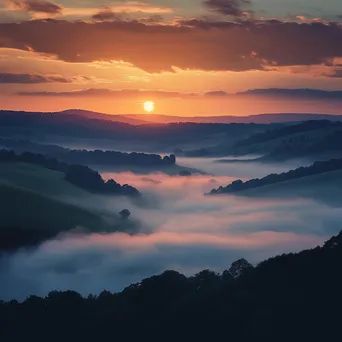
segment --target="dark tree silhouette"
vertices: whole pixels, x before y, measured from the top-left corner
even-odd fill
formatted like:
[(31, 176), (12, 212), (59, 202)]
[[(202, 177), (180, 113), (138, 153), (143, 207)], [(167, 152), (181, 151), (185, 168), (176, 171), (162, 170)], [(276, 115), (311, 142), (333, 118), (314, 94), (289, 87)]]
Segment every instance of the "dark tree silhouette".
[(128, 209), (123, 209), (123, 210), (119, 212), (120, 217), (123, 219), (128, 219), (130, 217), (131, 213)]
[(191, 172), (190, 172), (186, 170), (183, 170), (179, 172), (179, 175), (182, 176), (187, 177), (191, 176)]
[(253, 267), (248, 261), (243, 258), (240, 259), (232, 263), (231, 267), (229, 268), (229, 272), (233, 278), (237, 278), (244, 274), (253, 268)]
[(234, 262), (228, 271), (224, 271), (221, 275), (209, 270), (204, 270), (189, 278), (175, 271), (167, 271), (157, 276), (153, 276), (131, 285), (119, 293), (113, 294), (108, 291), (103, 291), (98, 295), (90, 295), (84, 298), (74, 291), (59, 292), (54, 290), (44, 298), (32, 296), (21, 303), (15, 300), (0, 301), (1, 338), (12, 341), (20, 341), (24, 339), (45, 340), (48, 335), (51, 341), (69, 340), (90, 341), (98, 340), (149, 341), (170, 341), (236, 341), (240, 342), (261, 341), (299, 342), (308, 341), (338, 341), (340, 337), (340, 318), (339, 309), (342, 304), (342, 299), (340, 295), (342, 284), (342, 233), (326, 242), (323, 246), (293, 254), (283, 255), (268, 259), (253, 267), (244, 258)]

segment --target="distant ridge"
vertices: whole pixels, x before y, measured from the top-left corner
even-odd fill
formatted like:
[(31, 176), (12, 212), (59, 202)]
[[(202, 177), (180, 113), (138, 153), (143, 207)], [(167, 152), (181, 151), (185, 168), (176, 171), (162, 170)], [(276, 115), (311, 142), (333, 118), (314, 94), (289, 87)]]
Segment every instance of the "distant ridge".
[(106, 120), (133, 125), (137, 125), (150, 124), (151, 122), (136, 118), (132, 118), (122, 115), (115, 115), (107, 114), (85, 110), (79, 109), (69, 109), (64, 111), (54, 112), (49, 112), (27, 111), (1, 110), (0, 111), (0, 117), (10, 116), (14, 115), (21, 116), (30, 116), (39, 114), (44, 115), (52, 115), (58, 117), (64, 117), (64, 118), (73, 116), (77, 117), (81, 117), (89, 119)]
[(323, 114), (301, 113), (275, 113), (273, 114), (262, 114), (243, 116), (206, 116), (184, 117), (168, 115), (149, 114), (147, 115), (124, 115), (127, 117), (134, 119), (143, 119), (152, 123), (171, 123), (182, 122), (205, 123), (248, 123), (265, 124), (276, 123), (297, 122), (313, 120), (319, 120), (342, 121), (342, 115)]
[(127, 117), (123, 115), (115, 115), (107, 114), (79, 109), (68, 109), (70, 110), (66, 110), (59, 112), (55, 112), (55, 114), (63, 114), (78, 115), (86, 118), (93, 119), (109, 120), (111, 121), (125, 123), (133, 125), (140, 125), (150, 123), (146, 121), (138, 118), (128, 117)]
[(73, 116), (83, 117), (89, 119), (106, 120), (133, 125), (159, 124), (176, 123), (219, 123), (223, 124), (240, 123), (253, 123), (260, 124), (281, 123), (302, 122), (302, 121), (317, 120), (342, 121), (342, 115), (302, 113), (280, 113), (260, 114), (244, 116), (235, 116), (231, 115), (227, 116), (179, 116), (156, 114), (126, 114), (122, 115), (118, 114), (107, 114), (79, 109), (70, 109), (58, 112), (37, 112), (2, 110), (0, 112), (0, 117), (11, 115), (20, 115), (47, 114), (64, 117)]

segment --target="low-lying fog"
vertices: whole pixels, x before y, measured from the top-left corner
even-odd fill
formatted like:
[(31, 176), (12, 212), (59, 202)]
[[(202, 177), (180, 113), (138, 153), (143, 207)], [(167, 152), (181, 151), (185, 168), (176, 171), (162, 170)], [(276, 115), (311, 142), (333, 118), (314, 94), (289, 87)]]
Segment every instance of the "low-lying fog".
[(127, 199), (117, 198), (104, 198), (90, 205), (117, 212), (125, 208), (129, 209), (132, 214), (131, 218), (140, 221), (140, 233), (132, 236), (124, 233), (77, 235), (66, 235), (52, 241), (45, 242), (38, 248), (31, 250), (22, 250), (0, 258), (0, 299), (23, 299), (30, 294), (43, 295), (52, 290), (75, 290), (83, 294), (98, 293), (103, 290), (120, 291), (126, 286), (149, 276), (171, 269), (190, 275), (207, 268), (218, 271), (229, 268), (232, 261), (244, 257), (254, 263), (280, 253), (297, 251), (318, 245), (341, 229), (339, 223), (342, 217), (342, 208), (330, 207), (310, 199), (292, 198), (280, 198), (265, 199), (236, 196), (206, 196), (202, 194), (220, 185), (225, 185), (237, 178), (260, 177), (269, 173), (290, 170), (295, 165), (287, 164), (272, 165), (249, 163), (218, 164), (211, 159), (191, 159), (179, 158), (179, 163), (206, 171), (215, 175), (183, 177), (172, 177), (162, 174), (137, 175), (130, 173), (104, 173), (103, 178), (113, 178), (121, 183), (127, 183), (137, 187), (143, 193), (144, 199), (143, 205), (134, 204)]
[[(240, 160), (240, 162), (222, 163), (219, 161), (222, 159), (214, 158), (193, 158), (177, 157), (177, 164), (184, 166), (195, 168), (216, 176), (224, 176), (228, 175), (231, 177), (241, 179), (259, 178), (272, 173), (279, 173), (284, 172), (303, 166), (311, 165), (309, 161), (293, 160), (280, 163), (275, 163), (269, 164), (250, 161), (251, 159), (255, 159), (261, 156), (256, 155), (247, 155), (240, 157), (230, 157), (221, 158), (226, 161), (230, 160)], [(225, 186), (225, 183), (221, 184)]]

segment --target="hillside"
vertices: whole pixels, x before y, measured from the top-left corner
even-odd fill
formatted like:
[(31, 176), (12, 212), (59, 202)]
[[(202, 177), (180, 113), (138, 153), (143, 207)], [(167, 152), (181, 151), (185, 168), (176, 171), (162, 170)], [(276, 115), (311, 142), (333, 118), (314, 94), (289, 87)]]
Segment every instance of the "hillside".
[(24, 139), (39, 142), (47, 142), (65, 146), (77, 145), (81, 148), (88, 146), (92, 149), (96, 146), (101, 149), (143, 152), (147, 151), (172, 153), (177, 149), (187, 149), (202, 146), (211, 146), (227, 140), (236, 141), (247, 137), (252, 134), (264, 131), (269, 127), (265, 125), (247, 124), (210, 124), (182, 123), (134, 125), (125, 123), (84, 117), (80, 115), (68, 114), (58, 115), (54, 113), (0, 111), (0, 134), (1, 138)]
[[(266, 192), (273, 189), (283, 190), (287, 188), (287, 192), (291, 189), (293, 194), (299, 197), (303, 194), (304, 188), (301, 189), (302, 184), (311, 185), (311, 195), (320, 191), (318, 187), (323, 184), (327, 186), (325, 189), (323, 186), (323, 191), (328, 194), (331, 189), (332, 191), (331, 196), (337, 192), (332, 188), (339, 189), (338, 185), (342, 183), (340, 178), (342, 171), (342, 159), (334, 159), (333, 160), (316, 162), (310, 166), (306, 167), (301, 167), (291, 171), (278, 174), (271, 174), (259, 179), (251, 179), (244, 182), (241, 180), (237, 180), (226, 186), (225, 187), (221, 186), (217, 189), (213, 189), (210, 193), (212, 195), (243, 193), (248, 193), (249, 190), (259, 189), (259, 191), (253, 193), (262, 193), (265, 188)], [(282, 192), (279, 191), (278, 195), (281, 197)], [(342, 198), (338, 193), (338, 197)]]
[(65, 163), (72, 164), (76, 163), (89, 166), (101, 171), (117, 171), (115, 172), (129, 171), (137, 173), (163, 172), (170, 175), (175, 175), (182, 171), (188, 171), (192, 173), (202, 173), (201, 171), (179, 165), (176, 164), (176, 158), (173, 154), (162, 156), (158, 154), (136, 153), (137, 152), (129, 153), (107, 150), (96, 150), (74, 149), (64, 148), (58, 145), (46, 144), (41, 144), (26, 140), (0, 139), (0, 148), (13, 151), (18, 154), (29, 152), (36, 154), (40, 154), (47, 158), (54, 158)]
[[(164, 341), (219, 341), (228, 339), (241, 342), (254, 341), (302, 341), (337, 340), (340, 335), (338, 310), (342, 303), (340, 293), (342, 278), (340, 270), (342, 266), (342, 233), (326, 241), (323, 246), (293, 254), (286, 254), (268, 259), (254, 267), (243, 258), (234, 262), (229, 269), (219, 274), (206, 269), (189, 278), (175, 271), (167, 271), (162, 274), (145, 279), (128, 287), (123, 292), (113, 294), (105, 290), (98, 295), (91, 295), (85, 298), (73, 291), (60, 292), (56, 291), (51, 292), (44, 298), (32, 296), (21, 303), (14, 300), (0, 303), (0, 319), (3, 324), (2, 335), (16, 341), (33, 337), (37, 340), (54, 332), (50, 340), (57, 341), (66, 336), (84, 341), (110, 339), (114, 332), (117, 339), (128, 341), (146, 340), (159, 342), (162, 335)], [(58, 318), (58, 329), (54, 328)]]
[[(2, 212), (0, 216), (0, 234), (5, 234), (1, 240), (0, 249), (4, 249), (9, 242), (6, 238), (20, 239), (22, 237), (12, 233), (22, 230), (29, 230), (39, 236), (39, 242), (63, 232), (79, 227), (94, 232), (117, 231), (115, 230), (125, 229), (116, 212), (106, 211), (95, 203), (101, 203), (101, 198), (79, 188), (64, 180), (64, 174), (35, 165), (22, 163), (0, 163), (0, 197)], [(30, 233), (27, 240), (30, 241), (32, 233)]]
[(286, 198), (290, 199), (297, 198), (309, 198), (326, 204), (333, 207), (342, 207), (342, 196), (340, 190), (342, 186), (342, 170), (337, 170), (335, 171), (327, 172), (320, 174), (290, 180), (241, 191), (236, 193), (235, 195), (259, 198)]
[(148, 114), (142, 114), (124, 115), (127, 117), (137, 120), (144, 120), (145, 122), (158, 123), (174, 123), (181, 122), (204, 123), (221, 123), (225, 124), (236, 123), (253, 123), (260, 124), (283, 123), (289, 123), (306, 121), (311, 120), (323, 120), (338, 121), (342, 120), (342, 115), (322, 114), (298, 113), (271, 113), (269, 114), (261, 114), (241, 116), (228, 115), (220, 116), (178, 116), (170, 115)]
[(64, 115), (76, 115), (81, 116), (85, 118), (92, 119), (98, 119), (111, 121), (116, 122), (124, 123), (132, 125), (141, 125), (150, 123), (150, 121), (147, 121), (143, 119), (143, 115), (141, 119), (129, 117), (129, 116), (113, 114), (107, 114), (90, 111), (86, 110), (78, 109), (70, 109), (65, 111), (57, 112), (52, 113), (59, 116)]
[(207, 149), (208, 154), (220, 156), (227, 155), (239, 156), (248, 155), (261, 155), (264, 156), (258, 160), (267, 162), (301, 158), (306, 158), (312, 160), (319, 159), (327, 159), (341, 156), (342, 149), (342, 122), (333, 122), (325, 120), (312, 120), (301, 123), (288, 125), (281, 127), (271, 128), (264, 132), (253, 134), (246, 138), (231, 144), (222, 143)]
[[(140, 125), (150, 123), (142, 119), (136, 119), (124, 116), (125, 115), (115, 115), (107, 114), (85, 110), (79, 109), (69, 109), (64, 111), (54, 112), (39, 112), (43, 115), (61, 119), (62, 120), (66, 120), (74, 118), (80, 117), (88, 119), (101, 120), (105, 120), (119, 123), (123, 123), (133, 125)], [(37, 114), (37, 112), (21, 111), (0, 110), (0, 120), (4, 118), (12, 116), (12, 117), (19, 116), (29, 118)]]

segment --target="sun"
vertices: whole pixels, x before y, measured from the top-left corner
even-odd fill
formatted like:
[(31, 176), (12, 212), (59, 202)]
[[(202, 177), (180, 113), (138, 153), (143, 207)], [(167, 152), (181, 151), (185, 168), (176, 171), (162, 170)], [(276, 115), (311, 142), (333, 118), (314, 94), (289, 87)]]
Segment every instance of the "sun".
[(149, 113), (153, 112), (155, 107), (155, 105), (153, 101), (146, 101), (145, 103), (144, 101), (143, 107), (144, 105), (144, 110)]

